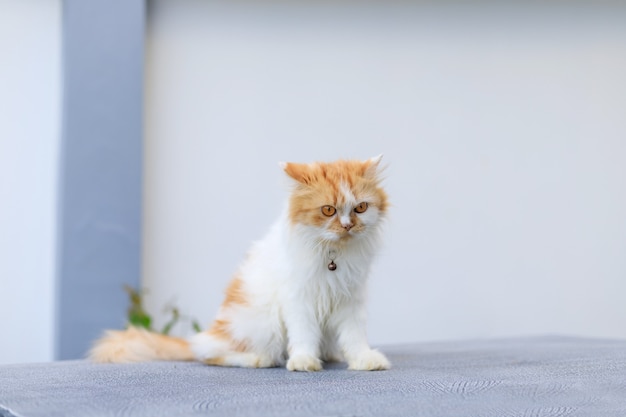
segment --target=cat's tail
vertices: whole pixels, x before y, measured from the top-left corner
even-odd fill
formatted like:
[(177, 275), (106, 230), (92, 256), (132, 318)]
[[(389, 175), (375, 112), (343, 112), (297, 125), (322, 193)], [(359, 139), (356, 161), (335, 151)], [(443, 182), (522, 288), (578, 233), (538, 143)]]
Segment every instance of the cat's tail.
[(195, 359), (188, 342), (183, 339), (159, 334), (135, 327), (130, 327), (125, 331), (107, 331), (101, 339), (97, 340), (88, 355), (89, 359), (96, 362), (105, 362), (122, 363), (156, 361), (190, 361)]

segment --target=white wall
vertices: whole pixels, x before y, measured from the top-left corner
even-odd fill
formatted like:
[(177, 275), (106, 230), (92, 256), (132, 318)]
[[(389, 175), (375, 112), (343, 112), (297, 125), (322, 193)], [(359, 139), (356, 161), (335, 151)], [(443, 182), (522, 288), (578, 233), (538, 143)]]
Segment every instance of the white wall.
[(217, 310), (226, 283), (252, 240), (261, 238), (278, 212), (287, 191), (276, 161), (331, 160), (340, 157), (366, 158), (382, 152), (389, 166), (386, 184), (393, 203), (386, 247), (377, 261), (371, 283), (370, 336), (375, 343), (556, 333), (626, 338), (626, 42), (625, 9), (605, 6), (501, 6), (485, 3), (461, 6), (394, 3), (367, 6), (354, 3), (219, 2), (202, 0), (152, 1), (150, 10), (147, 59), (144, 284), (149, 290), (148, 307), (157, 313), (170, 302), (207, 324)]
[(53, 360), (53, 335), (55, 244), (57, 162), (59, 137), (60, 99), (60, 1), (48, 0), (0, 0), (0, 130), (0, 310), (2, 338), (0, 345), (0, 363), (35, 362)]

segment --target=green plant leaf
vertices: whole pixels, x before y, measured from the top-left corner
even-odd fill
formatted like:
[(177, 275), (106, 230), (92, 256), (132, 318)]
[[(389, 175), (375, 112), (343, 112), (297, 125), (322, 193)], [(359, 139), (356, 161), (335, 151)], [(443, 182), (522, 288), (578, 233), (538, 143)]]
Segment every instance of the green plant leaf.
[(130, 325), (147, 329), (147, 330), (151, 330), (152, 317), (144, 310), (142, 303), (143, 301), (141, 292), (128, 285), (124, 285), (124, 289), (127, 293), (129, 297), (130, 305), (127, 311), (127, 320)]
[(128, 316), (128, 321), (130, 325), (147, 329), (147, 330), (151, 330), (151, 324), (152, 320), (150, 316), (146, 314), (136, 313), (131, 312)]
[(166, 324), (161, 331), (162, 334), (167, 335), (169, 334), (173, 326), (178, 322), (180, 318), (180, 314), (178, 309), (176, 307), (172, 307), (171, 310), (172, 317), (169, 322), (166, 323)]
[(202, 331), (202, 329), (200, 325), (196, 320), (192, 320), (192, 328), (198, 333)]
[[(129, 325), (132, 326), (143, 328), (150, 331), (154, 331), (152, 328), (152, 316), (143, 308), (143, 294), (141, 290), (138, 290), (128, 285), (124, 285), (124, 289), (128, 295), (130, 304), (127, 310), (127, 320)], [(178, 322), (182, 320), (186, 322), (190, 320), (192, 328), (196, 332), (201, 332), (202, 329), (199, 323), (194, 319), (180, 314), (179, 308), (173, 307), (169, 307), (165, 311), (171, 313), (171, 318), (162, 328), (161, 333), (168, 336), (172, 329)]]

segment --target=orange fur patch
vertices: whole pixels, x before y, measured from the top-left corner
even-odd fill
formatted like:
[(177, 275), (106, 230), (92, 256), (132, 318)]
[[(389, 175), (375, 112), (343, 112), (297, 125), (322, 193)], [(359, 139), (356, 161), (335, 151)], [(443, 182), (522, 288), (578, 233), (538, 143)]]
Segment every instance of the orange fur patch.
[(244, 305), (248, 304), (245, 293), (243, 289), (243, 282), (240, 277), (236, 276), (230, 283), (226, 290), (225, 294), (225, 298), (221, 307), (225, 308), (236, 304), (240, 305)]
[(228, 321), (221, 319), (216, 319), (212, 324), (208, 331), (213, 337), (224, 340), (231, 340), (231, 334)]
[(213, 323), (208, 331), (209, 334), (214, 337), (229, 342), (230, 348), (237, 352), (247, 352), (249, 348), (248, 344), (242, 340), (235, 340), (232, 335), (229, 321), (222, 319), (216, 319)]
[[(235, 340), (232, 334), (231, 328), (231, 324), (228, 320), (221, 318), (223, 319), (216, 319), (207, 332), (214, 337), (228, 342), (233, 350), (239, 352), (244, 352), (248, 350), (247, 342), (240, 340)], [(244, 282), (239, 276), (235, 276), (225, 291), (225, 298), (222, 304), (222, 311), (226, 311), (230, 308), (237, 305), (244, 306), (248, 304), (248, 302), (244, 288)], [(218, 360), (219, 358), (214, 359)]]
[(108, 331), (105, 336), (97, 341), (89, 353), (89, 358), (97, 362), (138, 362), (158, 360), (193, 360), (194, 356), (190, 349), (189, 344), (186, 340), (155, 333), (143, 329), (130, 327), (126, 330), (122, 331)]

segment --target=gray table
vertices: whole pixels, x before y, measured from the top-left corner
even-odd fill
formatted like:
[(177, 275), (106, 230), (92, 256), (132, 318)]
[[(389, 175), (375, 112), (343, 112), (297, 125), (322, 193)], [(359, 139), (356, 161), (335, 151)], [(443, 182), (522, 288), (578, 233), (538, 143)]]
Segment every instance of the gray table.
[(479, 417), (626, 416), (626, 341), (552, 337), (417, 344), (382, 348), (394, 365), (393, 370), (378, 372), (348, 372), (342, 364), (328, 365), (325, 371), (314, 373), (292, 373), (282, 369), (243, 369), (211, 367), (196, 363), (171, 362), (124, 365), (96, 364), (80, 361), (0, 366), (0, 417), (109, 416), (298, 416), (450, 416)]

